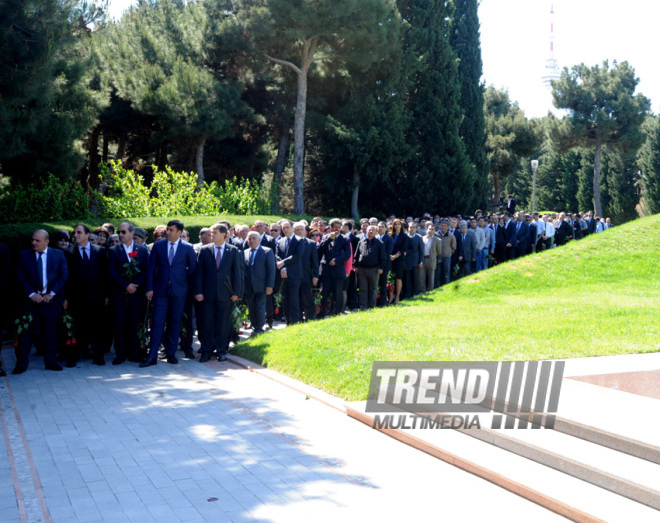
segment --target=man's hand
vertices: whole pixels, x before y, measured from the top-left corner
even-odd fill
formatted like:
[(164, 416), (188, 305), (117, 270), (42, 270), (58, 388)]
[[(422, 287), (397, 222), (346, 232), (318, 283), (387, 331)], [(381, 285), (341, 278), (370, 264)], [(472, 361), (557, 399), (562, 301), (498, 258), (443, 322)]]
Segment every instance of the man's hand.
[(68, 304), (68, 300), (64, 300), (62, 305), (63, 309), (63, 310), (67, 310)]
[(510, 248), (512, 245), (509, 243), (507, 243), (506, 246), (508, 248)]
[(137, 286), (136, 284), (131, 283), (126, 287), (126, 291), (130, 294), (132, 294), (136, 292), (138, 287)]
[(153, 291), (147, 291), (145, 294), (148, 301), (151, 301), (153, 297)]
[(200, 302), (204, 301), (204, 295), (202, 294), (196, 294), (195, 297), (196, 301)]
[(281, 270), (284, 265), (283, 261), (278, 261), (276, 263), (276, 267)]
[(284, 279), (288, 278), (287, 277), (287, 273), (286, 269), (282, 269), (281, 272), (281, 277)]
[(313, 286), (317, 286), (319, 279), (317, 278), (313, 278), (313, 281), (312, 279)]
[(335, 259), (332, 259), (329, 263), (330, 266), (335, 266), (336, 264)]
[(459, 256), (458, 259), (459, 261), (463, 261), (463, 257), (461, 256)]
[(234, 302), (239, 301), (240, 298), (236, 295), (232, 295), (231, 297), (231, 301)]
[(43, 302), (43, 297), (41, 294), (35, 293), (35, 295), (34, 293), (30, 299), (35, 303), (39, 303), (38, 304)]
[(47, 295), (43, 296), (43, 302), (47, 304), (52, 300), (53, 296), (50, 294), (45, 294)]
[(379, 268), (377, 272), (379, 276), (380, 275), (383, 274), (383, 269), (381, 269)]
[(273, 288), (271, 287), (266, 287), (266, 295), (271, 295), (273, 292)]
[(418, 268), (421, 269), (423, 268), (423, 263), (419, 263)]

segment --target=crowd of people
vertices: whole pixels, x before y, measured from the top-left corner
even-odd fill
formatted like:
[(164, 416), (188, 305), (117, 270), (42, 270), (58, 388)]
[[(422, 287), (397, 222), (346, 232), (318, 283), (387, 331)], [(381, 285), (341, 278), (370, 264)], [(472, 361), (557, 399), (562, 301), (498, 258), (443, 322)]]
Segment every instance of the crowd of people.
[[(171, 364), (178, 363), (176, 352), (182, 350), (186, 359), (197, 359), (193, 351), (193, 332), (198, 332), (200, 363), (215, 358), (223, 362), (232, 343), (238, 342), (235, 315), (245, 306), (252, 335), (261, 335), (277, 321), (293, 324), (351, 311), (385, 307), (497, 264), (601, 232), (612, 224), (590, 212), (550, 214), (516, 212), (514, 198), (509, 198), (506, 212), (485, 215), (478, 209), (472, 218), (430, 216), (399, 218), (350, 220), (314, 218), (310, 223), (304, 220), (293, 223), (286, 219), (270, 224), (258, 220), (251, 226), (220, 221), (199, 231), (199, 241), (193, 244), (183, 223), (177, 219), (155, 228), (151, 244), (146, 245), (147, 232), (125, 221), (116, 230), (110, 222), (92, 231), (86, 224), (75, 225), (72, 239), (64, 229), (56, 233), (52, 245), (45, 229), (33, 232), (31, 249), (20, 251), (16, 275), (23, 297), (15, 344), (16, 362), (13, 374), (26, 372), (33, 343), (44, 358), (46, 370), (62, 371), (62, 364), (74, 368), (81, 359), (90, 358), (95, 365), (106, 365), (106, 354), (114, 348), (113, 366), (133, 362), (143, 368), (158, 364), (159, 357)], [(0, 244), (0, 266), (6, 282), (9, 265), (9, 250)], [(97, 318), (111, 318), (112, 329), (97, 329)]]

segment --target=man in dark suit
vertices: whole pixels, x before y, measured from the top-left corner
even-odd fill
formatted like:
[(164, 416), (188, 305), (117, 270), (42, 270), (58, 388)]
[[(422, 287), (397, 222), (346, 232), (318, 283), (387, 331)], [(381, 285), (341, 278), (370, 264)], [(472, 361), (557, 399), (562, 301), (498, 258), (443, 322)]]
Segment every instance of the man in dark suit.
[(303, 273), (300, 288), (300, 302), (304, 311), (306, 321), (315, 319), (316, 314), (312, 293), (313, 288), (318, 284), (319, 276), (319, 265), (317, 247), (316, 242), (308, 238), (305, 224), (302, 222), (297, 222), (294, 226), (294, 234), (299, 237), (304, 246), (303, 253), (300, 260)]
[(384, 245), (382, 241), (376, 238), (376, 226), (367, 226), (367, 231), (366, 236), (359, 241), (354, 257), (354, 266), (357, 273), (359, 292), (359, 304), (360, 310), (364, 310), (375, 307), (378, 290), (378, 278), (384, 272), (386, 254)]
[(526, 223), (525, 218), (524, 211), (520, 211), (517, 215), (516, 230), (516, 258), (519, 258), (525, 255), (528, 243), (528, 234), (529, 234), (527, 221)]
[(350, 246), (349, 242), (340, 231), (342, 224), (341, 220), (335, 218), (329, 221), (332, 232), (326, 235), (320, 243), (318, 253), (320, 259), (322, 283), (323, 287), (323, 297), (321, 307), (321, 314), (325, 316), (328, 299), (332, 294), (334, 302), (334, 308), (331, 314), (340, 314), (341, 312), (343, 285), (346, 277), (345, 262), (350, 258)]
[(112, 283), (112, 293), (115, 315), (115, 339), (114, 343), (115, 357), (112, 363), (116, 365), (124, 363), (128, 357), (129, 361), (139, 362), (144, 361), (146, 355), (139, 350), (138, 331), (140, 321), (144, 319), (144, 315), (146, 308), (146, 300), (144, 292), (144, 283), (147, 275), (149, 252), (147, 247), (134, 243), (134, 226), (129, 222), (122, 222), (119, 227), (118, 232), (121, 243), (109, 249), (108, 254), (108, 270)]
[[(157, 356), (162, 339), (168, 363), (177, 365), (178, 361), (175, 355), (177, 349), (187, 292), (189, 279), (195, 273), (197, 262), (195, 253), (191, 244), (182, 240), (181, 236), (184, 226), (180, 220), (172, 220), (167, 224), (166, 235), (166, 240), (161, 240), (155, 243), (149, 258), (149, 265), (146, 282), (146, 299), (154, 302), (152, 325), (148, 358), (140, 367), (145, 367), (157, 364)], [(165, 328), (167, 324), (167, 331), (164, 341)], [(187, 357), (191, 358), (193, 353), (188, 353)]]
[(528, 226), (526, 254), (531, 254), (536, 252), (537, 231), (537, 227), (536, 223), (532, 221), (532, 215), (526, 215), (525, 220)]
[(417, 223), (413, 221), (409, 225), (408, 235), (409, 235), (408, 249), (405, 261), (405, 265), (406, 279), (404, 283), (404, 297), (411, 297), (420, 293), (420, 282), (419, 273), (424, 261), (424, 243), (422, 237), (417, 232)]
[(473, 262), (476, 263), (477, 249), (478, 244), (474, 230), (468, 230), (468, 226), (466, 221), (461, 221), (459, 225), (459, 232), (456, 236), (458, 257), (458, 261), (461, 268), (462, 275), (465, 276), (472, 274), (472, 270)]
[(508, 212), (504, 212), (505, 222), (505, 231), (506, 241), (505, 248), (506, 260), (511, 260), (515, 259), (515, 253), (517, 245), (517, 238), (516, 223), (512, 219), (512, 215)]
[(245, 271), (245, 295), (251, 324), (255, 335), (263, 333), (266, 319), (266, 296), (272, 294), (274, 285), (276, 268), (275, 257), (271, 249), (260, 245), (261, 239), (257, 231), (250, 231), (247, 237), (249, 248), (244, 251)]
[(64, 303), (64, 290), (68, 277), (67, 264), (63, 252), (48, 247), (49, 235), (45, 230), (36, 230), (32, 237), (32, 249), (20, 251), (17, 275), (24, 297), (22, 310), (24, 319), (30, 315), (32, 319), (29, 326), (21, 335), (16, 350), (16, 366), (12, 373), (20, 374), (27, 370), (33, 337), (38, 348), (43, 350), (46, 370), (61, 371), (62, 367), (57, 362), (57, 319)]
[(213, 236), (213, 243), (201, 248), (198, 257), (198, 266), (196, 274), (196, 300), (204, 303), (204, 326), (206, 331), (202, 339), (202, 354), (199, 362), (209, 361), (213, 352), (218, 351), (218, 361), (226, 361), (226, 356), (233, 331), (233, 327), (231, 319), (234, 303), (242, 299), (244, 286), (244, 264), (243, 253), (234, 246), (226, 242), (228, 231), (227, 227), (218, 223), (211, 227)]
[(387, 302), (388, 293), (387, 290), (388, 274), (392, 267), (391, 262), (391, 256), (394, 246), (394, 242), (392, 238), (388, 233), (387, 223), (382, 221), (377, 223), (378, 231), (378, 239), (383, 242), (385, 250), (385, 263), (383, 271), (379, 276), (378, 286), (379, 288), (380, 296), (377, 300), (377, 305), (382, 308)]
[(68, 308), (73, 316), (77, 343), (67, 346), (67, 367), (74, 367), (80, 358), (91, 349), (93, 363), (100, 365), (105, 365), (103, 340), (102, 334), (97, 327), (98, 319), (103, 316), (104, 308), (108, 301), (107, 253), (100, 247), (89, 242), (90, 230), (88, 226), (83, 224), (79, 224), (74, 227), (73, 235), (75, 242), (65, 254), (68, 262), (69, 276), (67, 287)]
[(507, 211), (511, 216), (515, 216), (515, 211), (516, 201), (513, 197), (512, 195), (508, 195), (507, 205), (506, 207)]
[(298, 239), (293, 232), (293, 227), (290, 221), (284, 220), (281, 223), (283, 237), (278, 241), (275, 255), (276, 259), (276, 266), (280, 273), (283, 283), (282, 289), (284, 314), (288, 324), (294, 324), (301, 321), (300, 297), (300, 287), (303, 275), (301, 260), (305, 248), (303, 242)]
[[(0, 246), (0, 296), (7, 297), (8, 293), (11, 266), (9, 248), (1, 243)], [(0, 337), (3, 331), (8, 314), (7, 313), (8, 300), (4, 299), (0, 301)], [(6, 372), (2, 367), (2, 358), (0, 353), (0, 377), (5, 376)]]

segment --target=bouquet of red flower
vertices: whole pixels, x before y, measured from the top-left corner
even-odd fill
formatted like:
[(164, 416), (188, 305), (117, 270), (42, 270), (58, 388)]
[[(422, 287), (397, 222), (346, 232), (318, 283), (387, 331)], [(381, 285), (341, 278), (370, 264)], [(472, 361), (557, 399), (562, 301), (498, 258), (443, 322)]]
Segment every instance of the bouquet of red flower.
[(62, 317), (63, 325), (66, 339), (65, 344), (68, 345), (75, 345), (77, 342), (74, 336), (73, 329), (73, 320), (72, 316), (65, 311)]
[(141, 272), (138, 265), (137, 257), (138, 253), (136, 250), (132, 252), (128, 253), (129, 258), (129, 262), (123, 265), (124, 271), (123, 275), (126, 280), (131, 281), (134, 276)]

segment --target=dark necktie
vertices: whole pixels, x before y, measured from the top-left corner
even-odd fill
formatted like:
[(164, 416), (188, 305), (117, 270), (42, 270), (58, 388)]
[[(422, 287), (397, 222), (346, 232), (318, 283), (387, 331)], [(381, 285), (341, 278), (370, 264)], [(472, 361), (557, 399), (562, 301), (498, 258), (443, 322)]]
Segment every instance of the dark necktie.
[(45, 283), (43, 277), (43, 262), (42, 258), (43, 254), (41, 251), (40, 253), (38, 253), (37, 267), (38, 275), (38, 280), (40, 283), (39, 293), (42, 293), (44, 289), (45, 285)]
[(174, 244), (173, 241), (170, 245), (169, 255), (168, 257), (169, 263), (171, 266), (174, 258)]
[(256, 249), (254, 249), (251, 251), (250, 258), (250, 266), (252, 266), (254, 262), (255, 252), (256, 254)]
[(216, 268), (219, 269), (222, 257), (222, 249), (218, 247), (217, 249), (216, 260)]
[(83, 261), (86, 267), (88, 265), (89, 261), (89, 257), (87, 253), (87, 249), (85, 247), (81, 247)]

